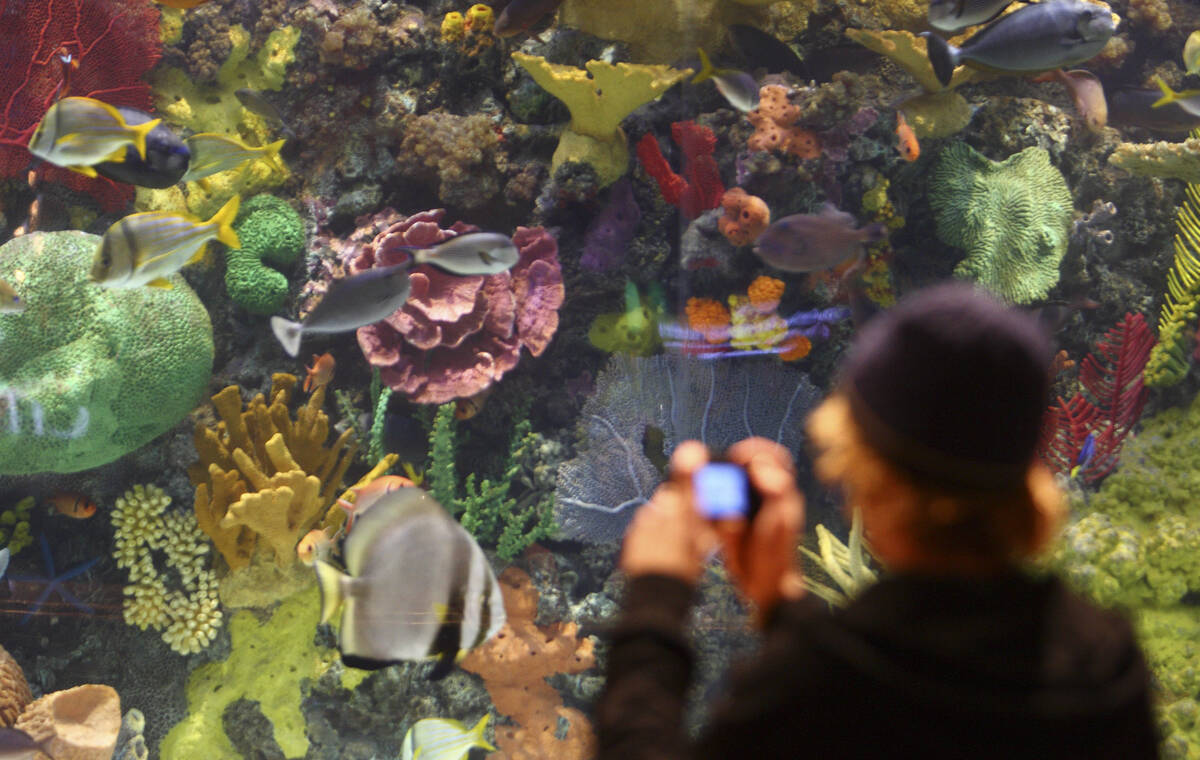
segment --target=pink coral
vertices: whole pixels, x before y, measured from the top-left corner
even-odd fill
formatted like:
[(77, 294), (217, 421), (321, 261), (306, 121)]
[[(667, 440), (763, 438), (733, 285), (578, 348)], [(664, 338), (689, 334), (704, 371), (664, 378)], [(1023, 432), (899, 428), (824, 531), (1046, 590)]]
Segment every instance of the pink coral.
[[(359, 345), (369, 363), (380, 368), (382, 381), (419, 403), (442, 403), (456, 398), (472, 396), (490, 386), (518, 363), (522, 346), (536, 357), (544, 351), (558, 327), (558, 310), (565, 296), (556, 240), (544, 229), (519, 227), (512, 239), (521, 251), (518, 263), (508, 272), (490, 276), (459, 277), (425, 265), (415, 267), (410, 276), (412, 292), (406, 305), (383, 321), (357, 330)], [(439, 226), (444, 209), (419, 213), (392, 224), (370, 243), (363, 246), (349, 263), (350, 274), (403, 261), (408, 256), (403, 246), (428, 246), (477, 228), (459, 222), (447, 230)]]

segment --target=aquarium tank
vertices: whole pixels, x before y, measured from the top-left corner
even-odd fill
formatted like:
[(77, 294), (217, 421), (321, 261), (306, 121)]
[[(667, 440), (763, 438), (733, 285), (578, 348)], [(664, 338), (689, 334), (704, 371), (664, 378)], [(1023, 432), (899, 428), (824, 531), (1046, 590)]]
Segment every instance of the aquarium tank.
[[(716, 452), (749, 435), (774, 439), (792, 452), (808, 502), (806, 534), (795, 551), (816, 592), (836, 606), (873, 581), (880, 569), (839, 498), (814, 480), (803, 420), (836, 387), (838, 366), (860, 326), (910, 293), (944, 280), (968, 280), (1038, 317), (1057, 349), (1039, 454), (1069, 495), (1070, 520), (1033, 572), (1055, 572), (1097, 603), (1122, 609), (1133, 621), (1151, 668), (1164, 758), (1200, 758), (1200, 371), (1195, 374), (1200, 279), (1200, 6), (1192, 0), (967, 0), (263, 0), (0, 0), (0, 726), (41, 749), (4, 749), (3, 757), (176, 760), (258, 758), (587, 758), (595, 753), (594, 705), (603, 687), (607, 629), (621, 609), (620, 540), (633, 514), (656, 490), (675, 446), (694, 437)], [(733, 663), (757, 644), (748, 612), (717, 557), (704, 570), (690, 629), (699, 660), (688, 728), (698, 732)]]

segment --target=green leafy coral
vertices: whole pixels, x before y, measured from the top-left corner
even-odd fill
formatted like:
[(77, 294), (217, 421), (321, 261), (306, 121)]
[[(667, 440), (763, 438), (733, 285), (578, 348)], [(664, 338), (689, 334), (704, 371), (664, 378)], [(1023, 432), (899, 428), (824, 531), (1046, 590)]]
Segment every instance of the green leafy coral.
[(1146, 384), (1152, 386), (1167, 386), (1176, 384), (1186, 376), (1190, 365), (1188, 346), (1191, 328), (1200, 304), (1200, 184), (1189, 184), (1186, 189), (1184, 201), (1178, 210), (1176, 220), (1177, 232), (1174, 238), (1174, 265), (1168, 274), (1168, 289), (1160, 313), (1157, 344), (1153, 347), (1144, 374)]
[[(509, 455), (499, 480), (478, 479), (476, 473), (469, 473), (459, 494), (456, 460), (458, 447), (454, 424), (454, 403), (438, 407), (430, 437), (430, 464), (427, 471), (428, 488), (436, 500), (459, 518), (465, 528), (483, 544), (495, 546), (499, 557), (510, 561), (531, 544), (549, 535), (553, 527), (553, 472), (547, 479), (537, 472), (543, 458), (541, 449), (548, 445), (540, 435), (533, 433), (528, 419), (523, 419), (514, 426)], [(511, 495), (515, 483), (523, 480), (527, 487), (520, 499)], [(544, 480), (550, 484), (549, 489), (535, 487)], [(523, 472), (529, 468), (535, 471), (532, 477)]]
[(255, 195), (242, 205), (234, 226), (243, 247), (228, 251), (225, 281), (231, 299), (240, 306), (255, 314), (271, 314), (279, 311), (288, 295), (288, 280), (277, 268), (291, 267), (304, 252), (306, 243), (304, 222), (297, 212), (284, 200), (268, 194)]
[(955, 276), (977, 281), (1010, 303), (1024, 304), (1043, 298), (1059, 280), (1059, 266), (1067, 248), (1074, 204), (1064, 178), (1051, 163), (1047, 151), (1032, 146), (1000, 162), (992, 161), (961, 141), (943, 149), (930, 184), (929, 199), (936, 215), (937, 236), (945, 243), (965, 249), (967, 256), (955, 268)]

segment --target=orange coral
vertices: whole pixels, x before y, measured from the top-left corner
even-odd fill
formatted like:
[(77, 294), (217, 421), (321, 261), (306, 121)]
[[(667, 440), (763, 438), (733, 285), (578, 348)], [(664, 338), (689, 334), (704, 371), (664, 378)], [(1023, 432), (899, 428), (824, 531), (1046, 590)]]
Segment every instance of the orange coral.
[(692, 297), (688, 299), (685, 309), (689, 328), (704, 335), (706, 342), (713, 344), (721, 344), (729, 338), (730, 315), (725, 306), (718, 301), (712, 299)]
[(764, 275), (756, 278), (748, 288), (748, 296), (751, 304), (759, 313), (768, 314), (778, 308), (785, 286), (783, 281)]
[(821, 144), (818, 136), (814, 131), (798, 128), (794, 128), (792, 135), (785, 148), (787, 152), (804, 159), (817, 159), (821, 153)]
[[(584, 760), (593, 756), (594, 740), (591, 724), (581, 711), (563, 706), (560, 694), (546, 681), (546, 677), (559, 673), (575, 674), (588, 670), (595, 665), (592, 640), (578, 635), (578, 626), (573, 622), (535, 625), (539, 595), (528, 573), (510, 566), (498, 578), (508, 619), (498, 634), (485, 644), (470, 651), (461, 662), (462, 668), (481, 677), (497, 712), (510, 718), (515, 725), (495, 725), (497, 753), (491, 756), (515, 760), (540, 760), (545, 757), (560, 760)], [(560, 720), (567, 725), (563, 738), (558, 738)]]
[(805, 159), (814, 159), (820, 156), (821, 149), (819, 137), (813, 132), (794, 125), (800, 114), (800, 108), (788, 101), (788, 89), (780, 85), (765, 85), (760, 90), (760, 106), (747, 114), (748, 120), (756, 127), (756, 131), (748, 140), (747, 144), (750, 149), (764, 151), (781, 150)]
[(811, 352), (812, 346), (811, 340), (806, 336), (801, 334), (784, 342), (781, 346), (786, 349), (777, 355), (784, 361), (795, 361), (804, 358)]
[(722, 234), (735, 246), (744, 246), (749, 244), (763, 232), (770, 222), (770, 209), (762, 199), (747, 193), (741, 188), (735, 187), (726, 191), (720, 200), (725, 214), (718, 220), (718, 226)]

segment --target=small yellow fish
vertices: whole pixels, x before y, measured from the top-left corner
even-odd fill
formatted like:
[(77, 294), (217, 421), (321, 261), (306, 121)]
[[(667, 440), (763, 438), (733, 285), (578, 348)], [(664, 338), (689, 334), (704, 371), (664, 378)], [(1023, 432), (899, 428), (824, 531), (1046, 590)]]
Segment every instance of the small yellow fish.
[(296, 548), (297, 555), (301, 562), (308, 566), (312, 566), (317, 559), (327, 560), (332, 548), (332, 541), (326, 532), (321, 529), (313, 529), (301, 539)]
[(1188, 74), (1195, 74), (1200, 73), (1200, 30), (1191, 33), (1185, 43), (1183, 54), (1183, 61)]
[(215, 238), (231, 248), (241, 248), (240, 242), (231, 225), (236, 217), (241, 196), (235, 196), (208, 221), (202, 222), (189, 215), (166, 212), (150, 212), (128, 215), (110, 226), (101, 240), (91, 270), (91, 280), (107, 288), (132, 288), (146, 285), (170, 289), (172, 285), (166, 278), (186, 265), (201, 260), (207, 242)]
[(0, 314), (11, 313), (18, 313), (24, 310), (25, 304), (16, 291), (10, 284), (3, 280), (0, 280)]
[(133, 144), (143, 160), (146, 155), (146, 135), (160, 123), (161, 119), (153, 119), (131, 127), (114, 107), (101, 101), (84, 97), (66, 97), (59, 100), (48, 109), (31, 138), (28, 148), (33, 155), (57, 166), (68, 168), (94, 178), (97, 172), (91, 166), (108, 161), (124, 161), (127, 145)]
[(182, 176), (182, 181), (194, 181), (224, 171), (235, 168), (247, 161), (260, 158), (269, 160), (282, 170), (284, 168), (279, 158), (279, 152), (286, 141), (282, 139), (268, 145), (260, 147), (247, 146), (239, 140), (214, 133), (198, 133), (184, 140), (191, 153), (188, 171)]

